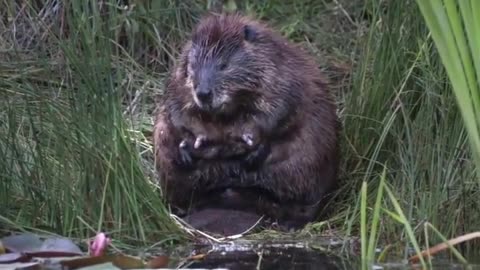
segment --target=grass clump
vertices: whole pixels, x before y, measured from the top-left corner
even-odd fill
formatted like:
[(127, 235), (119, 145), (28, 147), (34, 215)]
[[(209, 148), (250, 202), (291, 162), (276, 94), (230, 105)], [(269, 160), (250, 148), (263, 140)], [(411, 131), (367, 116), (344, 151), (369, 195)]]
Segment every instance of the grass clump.
[(443, 62), (450, 80), (453, 86), (453, 90), (465, 123), (466, 128), (468, 132), (473, 152), (478, 164), (480, 164), (480, 84), (480, 56), (477, 51), (480, 46), (480, 35), (478, 32), (480, 28), (480, 20), (476, 18), (475, 11), (479, 11), (480, 5), (477, 1), (417, 1), (427, 24), (431, 30), (433, 39)]
[[(150, 72), (146, 72), (138, 63), (145, 57), (145, 53), (129, 54), (127, 50), (136, 50), (136, 44), (119, 47), (120, 35), (118, 29), (128, 21), (114, 1), (106, 2), (100, 6), (94, 1), (66, 1), (63, 6), (60, 2), (47, 2), (38, 9), (34, 6), (8, 6), (27, 22), (10, 21), (1, 26), (6, 30), (2, 43), (2, 58), (0, 76), (0, 136), (2, 208), (2, 216), (12, 223), (27, 227), (42, 228), (65, 235), (85, 238), (93, 235), (96, 230), (104, 230), (112, 234), (112, 238), (129, 238), (142, 241), (178, 239), (182, 236), (170, 218), (159, 191), (144, 164), (143, 152), (151, 150), (138, 122), (127, 121), (126, 115), (135, 115), (144, 101), (140, 95), (146, 92), (151, 95), (154, 89), (161, 88), (161, 82)], [(134, 100), (127, 109), (122, 105), (130, 100), (133, 94)], [(17, 25), (27, 28), (17, 33)], [(30, 23), (35, 26), (29, 27), (25, 23)], [(55, 3), (56, 7), (48, 6)]]
[[(426, 236), (422, 228), (426, 222), (430, 223), (447, 238), (453, 237), (477, 230), (480, 220), (477, 211), (479, 204), (475, 198), (479, 193), (479, 185), (461, 113), (456, 103), (448, 77), (429, 30), (415, 1), (366, 1), (371, 20), (368, 32), (363, 41), (359, 60), (353, 75), (351, 87), (345, 94), (345, 133), (344, 162), (345, 182), (352, 182), (355, 188), (345, 187), (343, 192), (348, 193), (347, 208), (359, 199), (362, 184), (375, 189), (381, 186), (379, 174), (386, 166), (389, 191), (388, 197), (383, 199), (381, 212), (388, 215), (378, 215), (378, 202), (375, 193), (368, 192), (368, 198), (362, 197), (365, 205), (376, 205), (373, 209), (368, 208), (363, 218), (374, 215), (380, 219), (373, 228), (381, 240), (377, 243), (395, 246), (398, 253), (407, 258), (416, 242), (421, 248), (442, 241), (436, 234)], [(358, 228), (351, 224), (365, 224), (356, 213), (349, 216), (347, 230), (356, 234)], [(475, 247), (474, 241), (461, 248)], [(404, 213), (400, 216), (391, 214), (400, 210)], [(364, 231), (362, 241), (368, 241)], [(403, 251), (397, 249), (403, 245)]]
[[(68, 235), (85, 237), (100, 228), (128, 239), (180, 239), (181, 235), (168, 217), (168, 211), (155, 184), (150, 136), (152, 125), (153, 96), (162, 91), (165, 74), (173, 62), (184, 39), (197, 19), (215, 1), (152, 1), (132, 2), (127, 7), (110, 0), (100, 4), (95, 1), (44, 1), (39, 5), (21, 6), (2, 0), (1, 16), (8, 19), (1, 21), (0, 104), (0, 199), (4, 208), (3, 219), (28, 227), (44, 228)], [(365, 256), (374, 259), (374, 246), (395, 243), (393, 250), (401, 252), (406, 259), (413, 242), (418, 249), (443, 240), (437, 234), (427, 234), (421, 229), (427, 222), (448, 238), (476, 230), (480, 225), (479, 185), (468, 137), (474, 128), (465, 129), (465, 119), (474, 114), (476, 105), (458, 106), (458, 85), (449, 83), (451, 75), (442, 62), (442, 52), (435, 45), (439, 37), (429, 30), (416, 1), (342, 0), (316, 2), (300, 0), (296, 2), (278, 1), (227, 1), (230, 8), (237, 8), (267, 21), (292, 40), (301, 43), (312, 52), (331, 81), (332, 88), (337, 96), (344, 128), (342, 136), (342, 187), (336, 213), (329, 221), (329, 227), (349, 236), (363, 235)], [(459, 55), (458, 61), (465, 66), (467, 55)], [(322, 233), (323, 226), (313, 226)], [(478, 40), (472, 33), (469, 39)]]

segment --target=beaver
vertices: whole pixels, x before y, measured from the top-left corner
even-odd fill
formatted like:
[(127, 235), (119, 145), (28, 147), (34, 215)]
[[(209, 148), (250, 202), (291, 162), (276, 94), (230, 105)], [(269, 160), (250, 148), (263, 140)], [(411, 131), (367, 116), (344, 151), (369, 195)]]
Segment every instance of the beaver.
[[(162, 188), (169, 203), (181, 209), (199, 210), (199, 202), (213, 198), (212, 191), (221, 193), (230, 188), (240, 188), (236, 195), (249, 197), (244, 190), (252, 190), (267, 203), (258, 204), (255, 211), (260, 211), (281, 222), (303, 224), (316, 218), (316, 214), (324, 205), (329, 193), (335, 190), (339, 160), (338, 141), (340, 125), (333, 96), (329, 91), (326, 81), (312, 57), (296, 44), (292, 43), (264, 23), (239, 13), (210, 14), (202, 18), (193, 30), (190, 38), (185, 44), (178, 59), (167, 79), (165, 92), (158, 98), (153, 138), (157, 167)], [(301, 221), (296, 221), (299, 204), (309, 209)], [(216, 198), (210, 203), (201, 203), (202, 207), (218, 207), (223, 203)], [(229, 196), (222, 202), (228, 204)], [(239, 205), (244, 202), (239, 198)]]

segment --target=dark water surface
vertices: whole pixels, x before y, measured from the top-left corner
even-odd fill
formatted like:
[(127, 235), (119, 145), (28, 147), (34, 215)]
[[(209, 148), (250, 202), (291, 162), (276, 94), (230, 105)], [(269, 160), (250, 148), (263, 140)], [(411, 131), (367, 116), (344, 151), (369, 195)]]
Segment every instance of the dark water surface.
[(357, 269), (354, 263), (349, 262), (329, 251), (321, 251), (305, 242), (279, 241), (272, 242), (252, 241), (244, 241), (236, 240), (229, 243), (217, 243), (209, 245), (199, 245), (194, 247), (193, 254), (207, 254), (204, 259), (192, 262), (182, 267), (187, 268), (220, 269), (242, 270), (251, 269), (263, 269), (267, 270), (280, 269), (317, 269), (321, 270), (352, 269)]
[(325, 270), (348, 269), (356, 269), (356, 267), (346, 265), (336, 257), (319, 252), (313, 252), (305, 249), (295, 248), (268, 248), (259, 252), (251, 251), (237, 251), (228, 253), (216, 252), (209, 255), (205, 260), (192, 263), (188, 268), (204, 268), (208, 269), (219, 268), (235, 270), (258, 269), (272, 270), (277, 269), (314, 269)]
[[(330, 241), (317, 242), (314, 246), (310, 243), (302, 241), (294, 242), (277, 241), (273, 242), (235, 240), (235, 241), (224, 243), (215, 243), (207, 245), (198, 245), (192, 248), (191, 255), (202, 254), (206, 254), (203, 259), (177, 265), (178, 269), (227, 269), (236, 270), (259, 269), (267, 270), (282, 269), (288, 270), (293, 269), (342, 270), (353, 269), (361, 269), (360, 256), (357, 252), (345, 251), (341, 251), (341, 243), (330, 240)], [(412, 266), (398, 258), (398, 261), (389, 262), (372, 266), (370, 269), (400, 270), (413, 269), (422, 269), (420, 265)], [(439, 259), (433, 262), (433, 269), (445, 270), (448, 269), (465, 269), (480, 270), (480, 264), (467, 266), (460, 264), (456, 264), (446, 260)]]

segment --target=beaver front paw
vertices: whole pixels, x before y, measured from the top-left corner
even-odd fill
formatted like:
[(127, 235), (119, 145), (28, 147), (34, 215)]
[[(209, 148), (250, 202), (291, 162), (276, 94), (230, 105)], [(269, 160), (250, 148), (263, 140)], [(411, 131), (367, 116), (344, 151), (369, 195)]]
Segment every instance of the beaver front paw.
[(197, 161), (204, 160), (210, 160), (218, 158), (221, 154), (222, 147), (207, 141), (207, 137), (204, 135), (198, 135), (195, 140), (196, 141), (186, 139), (182, 140), (179, 146), (179, 150), (180, 156), (178, 164), (181, 168), (186, 169), (191, 169), (195, 166)]
[(201, 134), (197, 136), (195, 141), (194, 144), (194, 148), (197, 149), (198, 149), (204, 145), (207, 140), (207, 139), (206, 135)]
[(179, 156), (177, 160), (176, 161), (176, 165), (183, 169), (190, 169), (192, 168), (194, 164), (193, 159), (191, 152), (191, 146), (187, 139), (185, 139), (180, 142), (179, 147)]
[(259, 143), (256, 148), (248, 153), (245, 157), (243, 161), (244, 162), (244, 166), (248, 169), (255, 169), (262, 165), (270, 153), (270, 145), (267, 143)]
[(184, 139), (180, 142), (179, 147), (179, 155), (180, 153), (179, 161), (179, 165), (184, 168), (191, 168), (194, 164), (194, 159), (203, 157), (202, 156), (202, 152), (201, 154), (200, 148), (205, 146), (207, 139), (206, 135), (200, 135), (196, 136), (195, 140), (193, 143), (193, 149), (192, 146), (192, 141), (191, 143), (189, 139)]
[(243, 133), (241, 137), (244, 142), (250, 147), (253, 147), (254, 145), (254, 135), (251, 133)]

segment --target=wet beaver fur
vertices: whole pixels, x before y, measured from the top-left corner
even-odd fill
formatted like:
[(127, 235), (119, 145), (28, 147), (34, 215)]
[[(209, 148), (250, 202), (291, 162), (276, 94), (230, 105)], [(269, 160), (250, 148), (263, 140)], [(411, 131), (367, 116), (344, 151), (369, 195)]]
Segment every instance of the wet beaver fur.
[(210, 208), (234, 209), (253, 212), (263, 215), (288, 227), (296, 228), (314, 220), (327, 201), (329, 193), (335, 189), (337, 181), (339, 122), (336, 113), (336, 105), (313, 58), (262, 22), (239, 14), (206, 15), (195, 27), (167, 81), (165, 91), (158, 99), (153, 138), (157, 167), (163, 192), (168, 202), (177, 209), (179, 214)]

